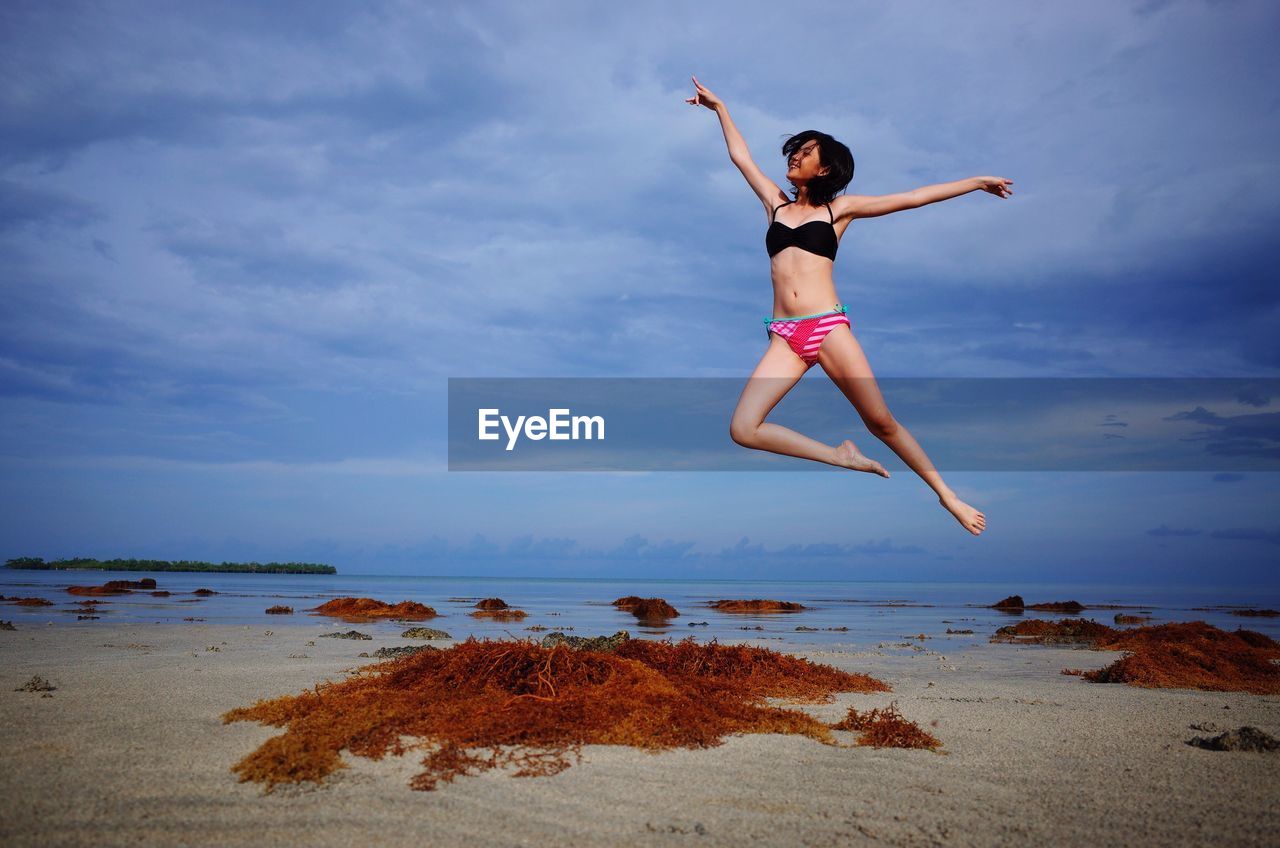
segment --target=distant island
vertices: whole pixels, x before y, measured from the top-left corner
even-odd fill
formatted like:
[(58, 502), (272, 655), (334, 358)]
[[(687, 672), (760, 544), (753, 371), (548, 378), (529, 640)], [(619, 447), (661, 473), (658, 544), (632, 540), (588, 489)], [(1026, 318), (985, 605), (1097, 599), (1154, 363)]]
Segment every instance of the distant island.
[(132, 559), (99, 560), (86, 558), (59, 559), (47, 562), (41, 557), (20, 557), (7, 560), (4, 567), (12, 569), (49, 570), (93, 570), (116, 571), (179, 572), (216, 572), (294, 574), (337, 574), (336, 568), (330, 565), (309, 563), (259, 563), (255, 562), (243, 563), (223, 562), (219, 563), (185, 560), (175, 561)]

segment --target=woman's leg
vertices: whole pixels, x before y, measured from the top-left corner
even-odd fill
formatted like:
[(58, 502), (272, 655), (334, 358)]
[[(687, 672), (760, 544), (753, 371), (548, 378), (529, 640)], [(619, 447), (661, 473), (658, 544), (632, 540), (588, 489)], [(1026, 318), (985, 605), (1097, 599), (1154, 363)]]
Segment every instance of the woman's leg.
[(765, 418), (807, 371), (808, 367), (781, 337), (772, 334), (770, 344), (744, 388), (731, 419), (730, 435), (735, 442), (746, 447), (889, 476), (880, 464), (863, 456), (849, 440), (835, 447), (824, 444), (788, 428), (765, 422)]
[(869, 431), (887, 445), (938, 494), (940, 502), (968, 530), (976, 536), (986, 528), (985, 515), (959, 499), (945, 483), (922, 449), (907, 429), (894, 419), (885, 403), (864, 353), (848, 326), (841, 325), (832, 330), (824, 340), (819, 350), (819, 364), (854, 406)]

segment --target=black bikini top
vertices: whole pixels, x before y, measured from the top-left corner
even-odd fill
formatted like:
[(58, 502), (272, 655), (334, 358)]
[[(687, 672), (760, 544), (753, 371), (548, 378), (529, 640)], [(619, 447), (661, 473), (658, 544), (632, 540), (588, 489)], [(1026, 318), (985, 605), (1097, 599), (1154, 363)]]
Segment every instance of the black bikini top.
[(788, 201), (774, 208), (771, 218), (771, 224), (767, 231), (765, 242), (770, 258), (787, 247), (794, 246), (811, 253), (823, 256), (834, 261), (838, 246), (838, 239), (834, 226), (834, 219), (830, 204), (826, 204), (831, 220), (825, 228), (820, 220), (814, 220), (793, 228), (775, 220), (776, 210), (795, 201)]

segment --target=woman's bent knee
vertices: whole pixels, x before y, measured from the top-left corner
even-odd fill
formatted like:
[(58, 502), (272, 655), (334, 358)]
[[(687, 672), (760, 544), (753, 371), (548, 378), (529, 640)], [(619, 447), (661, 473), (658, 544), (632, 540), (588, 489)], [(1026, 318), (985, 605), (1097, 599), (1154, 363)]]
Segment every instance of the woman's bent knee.
[(758, 425), (747, 422), (742, 422), (735, 420), (730, 423), (730, 436), (733, 441), (738, 444), (745, 447), (751, 447), (755, 436)]
[(886, 416), (867, 419), (863, 420), (869, 432), (874, 436), (880, 439), (889, 438), (896, 434), (899, 429), (899, 423), (891, 416)]

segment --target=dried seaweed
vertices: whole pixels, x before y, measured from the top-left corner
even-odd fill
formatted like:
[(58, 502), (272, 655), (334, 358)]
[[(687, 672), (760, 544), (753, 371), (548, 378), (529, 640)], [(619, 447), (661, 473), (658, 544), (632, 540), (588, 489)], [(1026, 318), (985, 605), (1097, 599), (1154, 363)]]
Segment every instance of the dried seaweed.
[(157, 581), (153, 578), (143, 578), (137, 581), (125, 580), (119, 580), (107, 581), (104, 585), (109, 588), (128, 589), (128, 590), (141, 589), (146, 589), (153, 590), (157, 588)]
[(1026, 609), (1041, 611), (1069, 613), (1077, 613), (1085, 609), (1085, 606), (1076, 601), (1064, 601), (1046, 602), (1028, 605)]
[(340, 597), (325, 603), (309, 611), (317, 614), (337, 617), (349, 621), (357, 621), (379, 618), (393, 618), (411, 620), (423, 620), (436, 617), (438, 613), (432, 608), (413, 601), (403, 601), (394, 605), (370, 598)]
[[(1147, 688), (1183, 688), (1213, 691), (1239, 691), (1257, 694), (1280, 694), (1280, 667), (1271, 660), (1280, 659), (1280, 644), (1263, 634), (1246, 630), (1225, 631), (1201, 621), (1144, 626), (1126, 630), (1118, 630), (1090, 620), (1066, 619), (1055, 622), (1032, 619), (997, 631), (992, 641), (1033, 641), (1045, 644), (1066, 643), (1088, 644), (1096, 649), (1128, 652), (1125, 656), (1104, 668), (1079, 673), (1082, 678), (1095, 682), (1112, 683), (1120, 682)], [(1073, 669), (1063, 673), (1078, 673)]]
[(939, 740), (913, 722), (906, 719), (898, 712), (895, 701), (888, 706), (861, 713), (851, 706), (845, 718), (830, 726), (834, 729), (860, 732), (859, 745), (875, 747), (920, 748), (935, 750), (942, 744)]
[(708, 605), (721, 612), (736, 613), (798, 612), (808, 609), (799, 603), (774, 600), (755, 599), (751, 600), (720, 600), (712, 602)]
[(613, 605), (621, 609), (632, 613), (640, 622), (663, 622), (668, 619), (678, 617), (679, 613), (675, 608), (663, 599), (659, 598), (641, 598), (637, 596), (628, 596), (614, 600)]
[(78, 595), (115, 595), (130, 594), (132, 590), (125, 588), (103, 584), (105, 585), (91, 586), (74, 585), (68, 587), (66, 591), (71, 594)]
[(223, 722), (250, 720), (287, 729), (232, 766), (242, 781), (259, 781), (270, 791), (277, 783), (320, 781), (342, 766), (340, 751), (374, 759), (412, 749), (429, 750), (410, 786), (426, 791), (462, 775), (510, 765), (516, 776), (550, 775), (565, 769), (586, 744), (626, 745), (651, 750), (715, 746), (733, 733), (795, 733), (834, 745), (829, 726), (801, 711), (765, 704), (765, 698), (788, 698), (802, 702), (830, 701), (834, 693), (888, 691), (883, 682), (758, 647), (628, 639), (614, 653), (543, 646), (531, 640), (470, 640), (363, 669), (357, 676), (338, 682), (327, 681), (299, 695), (276, 698), (225, 713)]
[(998, 628), (990, 641), (1044, 644), (1093, 644), (1116, 633), (1114, 629), (1090, 619), (1064, 619), (1054, 622), (1038, 619), (1027, 619), (1016, 624)]
[(1280, 694), (1280, 667), (1271, 661), (1280, 658), (1280, 644), (1260, 633), (1242, 630), (1227, 632), (1201, 621), (1142, 627), (1117, 633), (1098, 646), (1110, 650), (1121, 650), (1131, 652), (1105, 668), (1084, 673), (1083, 678), (1097, 682), (1122, 682), (1146, 688), (1184, 688), (1214, 691), (1242, 691), (1257, 694)]
[(1085, 609), (1085, 606), (1074, 600), (1070, 601), (1043, 602), (1035, 604), (1025, 604), (1021, 595), (1011, 595), (993, 604), (991, 608), (1008, 611), (1028, 609), (1041, 611), (1071, 613), (1077, 613)]
[(523, 610), (477, 610), (470, 615), (476, 619), (492, 619), (495, 621), (520, 621), (525, 619), (528, 614)]

